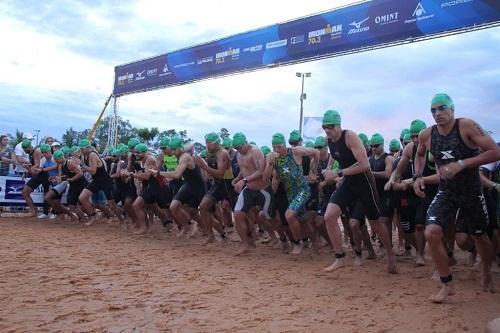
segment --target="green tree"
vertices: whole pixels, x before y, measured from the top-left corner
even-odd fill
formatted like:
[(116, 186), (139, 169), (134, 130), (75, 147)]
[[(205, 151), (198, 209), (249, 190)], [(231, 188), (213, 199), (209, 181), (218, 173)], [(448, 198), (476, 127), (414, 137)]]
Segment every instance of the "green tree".
[(229, 131), (225, 128), (221, 128), (220, 133), (219, 131), (219, 135), (221, 139), (221, 141), (225, 140), (225, 139), (230, 137), (230, 135)]
[(77, 145), (79, 141), (80, 133), (75, 130), (71, 127), (62, 135), (61, 145), (71, 147)]
[(156, 127), (154, 127), (150, 129), (146, 128), (141, 128), (137, 130), (137, 134), (145, 143), (149, 145), (151, 141), (155, 141), (153, 140), (158, 136), (159, 132), (158, 128)]

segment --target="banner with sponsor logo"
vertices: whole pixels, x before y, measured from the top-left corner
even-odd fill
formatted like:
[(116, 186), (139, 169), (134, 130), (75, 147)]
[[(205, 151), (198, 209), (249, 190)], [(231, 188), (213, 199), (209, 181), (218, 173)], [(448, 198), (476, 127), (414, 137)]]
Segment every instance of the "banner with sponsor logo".
[(357, 4), (243, 33), (143, 60), (115, 67), (114, 95), (116, 96), (187, 83), (212, 77), (307, 61), (373, 47), (415, 40), (430, 36), (461, 31), (470, 28), (500, 23), (500, 0), (375, 0)]
[[(0, 176), (0, 206), (4, 206), (23, 207), (27, 206), (22, 194), (23, 189), (25, 184), (29, 181), (30, 178), (12, 177), (4, 176)], [(31, 193), (31, 197), (36, 206), (41, 206), (44, 202), (44, 193), (43, 188), (41, 185)], [(68, 188), (67, 188), (61, 199), (63, 203), (66, 203), (67, 192)]]

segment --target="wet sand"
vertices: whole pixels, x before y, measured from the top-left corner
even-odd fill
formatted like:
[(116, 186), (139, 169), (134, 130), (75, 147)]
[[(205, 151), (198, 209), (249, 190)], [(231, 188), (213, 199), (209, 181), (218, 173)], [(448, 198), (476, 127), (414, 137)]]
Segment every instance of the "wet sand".
[[(297, 258), (260, 244), (252, 254), (234, 258), (239, 243), (230, 242), (224, 247), (218, 243), (201, 246), (202, 239), (177, 238), (156, 223), (150, 236), (137, 236), (111, 225), (97, 224), (86, 228), (63, 221), (10, 218), (0, 218), (0, 332), (418, 332), (482, 332), (488, 321), (500, 316), (500, 293), (493, 294), (480, 291), (478, 273), (465, 266), (463, 257), (454, 269), (457, 293), (442, 305), (430, 304), (427, 297), (438, 289), (438, 282), (430, 280), (434, 265), (416, 268), (411, 258), (399, 257), (400, 275), (386, 274), (384, 260), (366, 261), (363, 267), (353, 267), (352, 253), (348, 252), (348, 267), (334, 273), (323, 273), (322, 269), (331, 263), (332, 257), (323, 247), (321, 255), (313, 255), (310, 248)], [(495, 285), (500, 287), (500, 274), (494, 273)]]

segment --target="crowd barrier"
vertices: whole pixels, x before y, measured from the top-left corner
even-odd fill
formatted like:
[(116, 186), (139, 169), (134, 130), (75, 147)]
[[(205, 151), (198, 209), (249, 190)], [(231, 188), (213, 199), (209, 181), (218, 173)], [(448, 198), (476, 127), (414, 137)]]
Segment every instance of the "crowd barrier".
[[(24, 185), (31, 179), (27, 177), (25, 178), (14, 175), (9, 175), (7, 176), (0, 176), (0, 206), (5, 207), (27, 207), (26, 203), (22, 195)], [(42, 206), (44, 202), (44, 191), (41, 185), (30, 194), (36, 206)], [(62, 202), (66, 204), (66, 200), (68, 188), (66, 190), (62, 197)]]

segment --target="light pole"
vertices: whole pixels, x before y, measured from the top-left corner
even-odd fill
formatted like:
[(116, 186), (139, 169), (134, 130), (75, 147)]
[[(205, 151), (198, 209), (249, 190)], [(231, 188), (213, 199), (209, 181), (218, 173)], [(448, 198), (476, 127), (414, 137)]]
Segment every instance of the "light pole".
[(38, 147), (38, 143), (39, 135), (40, 130), (36, 129), (33, 131), (36, 132), (36, 146), (34, 147)]
[(311, 77), (311, 73), (309, 72), (304, 73), (300, 72), (296, 72), (296, 76), (302, 78), (302, 82), (300, 100), (300, 116), (299, 131), (301, 136), (302, 136), (303, 118), (303, 102), (306, 98), (306, 94), (304, 92), (304, 85), (305, 77)]

